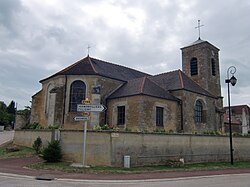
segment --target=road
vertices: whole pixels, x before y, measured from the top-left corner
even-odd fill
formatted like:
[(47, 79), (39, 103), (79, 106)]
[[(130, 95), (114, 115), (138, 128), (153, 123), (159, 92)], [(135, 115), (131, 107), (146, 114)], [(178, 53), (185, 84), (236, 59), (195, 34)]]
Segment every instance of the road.
[(14, 135), (14, 131), (3, 131), (1, 132), (0, 133), (0, 145), (4, 144), (13, 140)]
[(48, 181), (39, 180), (35, 180), (34, 177), (30, 177), (18, 176), (9, 174), (5, 174), (1, 173), (0, 176), (0, 186), (7, 187), (113, 187), (117, 186), (122, 187), (178, 187), (236, 187), (249, 187), (250, 183), (249, 178), (250, 178), (250, 174), (242, 174), (220, 175), (214, 176), (194, 177), (171, 179), (146, 180), (138, 180), (114, 181), (116, 180), (110, 181), (78, 180), (74, 180), (64, 179)]

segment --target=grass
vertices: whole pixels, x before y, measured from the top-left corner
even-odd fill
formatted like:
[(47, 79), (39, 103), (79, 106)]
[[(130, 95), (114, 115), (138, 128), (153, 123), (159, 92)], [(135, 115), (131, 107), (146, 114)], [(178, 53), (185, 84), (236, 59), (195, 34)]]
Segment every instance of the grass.
[[(35, 151), (31, 148), (20, 146), (15, 145), (11, 144), (6, 144), (8, 145), (1, 146), (0, 149), (0, 159), (2, 158), (19, 157), (30, 156), (35, 154)], [(15, 151), (10, 151), (11, 148), (15, 148)]]
[[(82, 168), (72, 167), (70, 162), (46, 163), (47, 162), (34, 164), (29, 166), (30, 168), (37, 169), (59, 170), (60, 171), (78, 173), (136, 173), (151, 172), (174, 171), (184, 171), (207, 170), (213, 170), (233, 168), (250, 168), (250, 161), (235, 161), (233, 166), (228, 162), (215, 162), (193, 163), (180, 164), (177, 162), (169, 161), (166, 165), (150, 166), (144, 166), (127, 168), (119, 167), (92, 166), (89, 168)], [(34, 149), (26, 147), (13, 145), (14, 144), (8, 144), (0, 147), (0, 159), (4, 158), (17, 157), (23, 157), (35, 155)], [(15, 151), (8, 151), (9, 149), (15, 147), (18, 149)]]
[(40, 163), (31, 165), (30, 167), (34, 169), (43, 169), (56, 170), (68, 172), (81, 173), (135, 173), (152, 172), (173, 171), (185, 171), (206, 170), (214, 170), (232, 168), (250, 168), (250, 162), (248, 161), (236, 162), (232, 165), (228, 162), (216, 162), (198, 163), (188, 164), (176, 166), (171, 167), (171, 166), (164, 165), (158, 166), (144, 166), (127, 168), (119, 167), (104, 167), (98, 166), (87, 168), (78, 168), (70, 166), (71, 163), (67, 162), (51, 163)]

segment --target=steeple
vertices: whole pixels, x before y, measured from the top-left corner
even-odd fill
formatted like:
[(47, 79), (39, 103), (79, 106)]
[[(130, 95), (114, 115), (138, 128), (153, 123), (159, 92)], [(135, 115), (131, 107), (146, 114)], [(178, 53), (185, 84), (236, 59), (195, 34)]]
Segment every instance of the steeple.
[(221, 97), (220, 73), (219, 64), (219, 49), (207, 41), (201, 40), (199, 35), (198, 40), (193, 43), (192, 44), (185, 47), (181, 48), (182, 52), (182, 71), (189, 77), (196, 82), (203, 88), (208, 91), (212, 94), (217, 97)]

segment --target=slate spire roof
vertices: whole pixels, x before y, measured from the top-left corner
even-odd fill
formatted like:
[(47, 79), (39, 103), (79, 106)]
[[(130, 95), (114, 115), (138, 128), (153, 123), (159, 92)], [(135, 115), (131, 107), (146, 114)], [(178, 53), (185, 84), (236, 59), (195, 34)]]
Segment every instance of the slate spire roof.
[(59, 75), (98, 75), (106, 77), (123, 81), (127, 81), (128, 80), (145, 76), (149, 75), (147, 74), (130, 68), (115, 64), (107, 62), (87, 56), (68, 67), (47, 78), (40, 81), (41, 82), (56, 76)]

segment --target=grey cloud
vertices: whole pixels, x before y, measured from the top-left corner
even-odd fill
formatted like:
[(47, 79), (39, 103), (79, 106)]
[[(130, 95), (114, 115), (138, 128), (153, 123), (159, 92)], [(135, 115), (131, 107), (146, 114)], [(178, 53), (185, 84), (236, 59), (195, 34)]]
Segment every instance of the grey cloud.
[[(145, 12), (146, 18), (139, 33), (135, 36), (128, 32), (129, 29), (110, 27), (109, 23), (101, 17), (90, 18), (81, 10), (88, 5), (94, 5), (106, 2), (98, 0), (88, 2), (80, 0), (72, 2), (61, 0), (62, 10), (58, 10), (54, 6), (55, 12), (51, 12), (54, 7), (43, 8), (44, 17), (40, 15), (36, 16), (31, 10), (19, 1), (9, 0), (1, 0), (0, 5), (0, 61), (1, 71), (0, 94), (2, 98), (15, 99), (20, 103), (29, 103), (30, 97), (40, 89), (40, 85), (38, 81), (62, 69), (87, 55), (87, 45), (91, 45), (90, 56), (98, 58), (145, 71), (152, 74), (156, 74), (176, 69), (181, 69), (181, 57), (180, 48), (194, 42), (198, 37), (195, 27), (199, 18), (205, 26), (201, 29), (202, 39), (207, 40), (221, 49), (220, 55), (221, 61), (221, 83), (223, 87), (223, 94), (225, 95), (225, 85), (224, 80), (227, 67), (234, 64), (237, 68), (238, 88), (242, 94), (247, 95), (247, 91), (241, 88), (247, 86), (249, 65), (248, 58), (250, 46), (250, 27), (248, 23), (250, 3), (245, 1), (228, 0), (224, 1), (211, 0), (199, 1), (167, 1), (167, 5), (162, 5), (163, 1), (146, 1), (142, 0), (136, 1), (113, 1), (112, 5), (124, 8), (139, 8)], [(233, 92), (237, 97), (241, 93)], [(39, 10), (34, 4), (33, 8)], [(130, 20), (136, 19), (131, 16)]]

